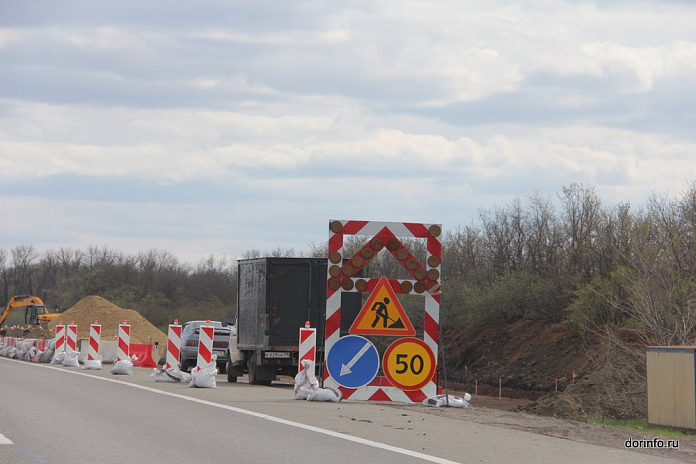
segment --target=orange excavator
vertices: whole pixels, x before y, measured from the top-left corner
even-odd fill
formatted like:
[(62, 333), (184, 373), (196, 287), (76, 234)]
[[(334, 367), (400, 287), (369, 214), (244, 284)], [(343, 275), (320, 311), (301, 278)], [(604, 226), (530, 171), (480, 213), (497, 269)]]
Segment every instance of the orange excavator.
[(29, 325), (28, 330), (39, 327), (47, 328), (48, 322), (60, 316), (58, 313), (50, 313), (41, 298), (30, 295), (16, 295), (11, 298), (0, 315), (0, 335), (5, 335), (6, 329), (2, 326), (16, 308), (25, 308), (25, 324)]

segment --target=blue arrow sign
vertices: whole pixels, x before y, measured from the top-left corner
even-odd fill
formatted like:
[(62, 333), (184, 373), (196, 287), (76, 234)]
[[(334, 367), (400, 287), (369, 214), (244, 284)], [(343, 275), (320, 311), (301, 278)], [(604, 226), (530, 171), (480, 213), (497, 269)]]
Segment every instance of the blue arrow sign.
[(370, 341), (363, 337), (355, 335), (348, 335), (339, 339), (331, 348), (327, 356), (327, 368), (331, 377), (340, 385), (349, 388), (358, 388), (368, 384), (375, 378), (379, 369), (380, 361), (378, 351)]

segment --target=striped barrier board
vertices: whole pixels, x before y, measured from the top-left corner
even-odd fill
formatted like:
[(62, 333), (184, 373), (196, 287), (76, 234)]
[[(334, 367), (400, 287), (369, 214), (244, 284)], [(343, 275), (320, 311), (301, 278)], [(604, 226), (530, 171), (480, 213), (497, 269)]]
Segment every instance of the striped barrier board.
[(119, 325), (118, 334), (118, 338), (116, 359), (117, 361), (130, 359), (130, 351), (129, 347), (130, 343), (130, 332), (131, 326), (125, 320), (124, 323)]
[(313, 362), (311, 375), (315, 375), (316, 351), (316, 328), (310, 328), (308, 322), (304, 328), (300, 328), (299, 359), (298, 373), (304, 369), (302, 362), (305, 359)]
[(175, 323), (168, 326), (168, 332), (167, 347), (165, 369), (169, 369), (173, 366), (178, 366), (180, 358), (180, 350), (181, 342), (182, 326), (178, 324), (178, 319), (173, 322)]
[[(426, 358), (437, 360), (439, 339), (439, 321), (441, 294), (440, 284), (442, 252), (441, 240), (442, 225), (436, 224), (385, 222), (345, 220), (330, 220), (329, 225), (325, 346), (325, 352), (330, 354), (332, 346), (341, 338), (341, 296), (343, 292), (355, 292), (372, 293), (378, 286), (380, 278), (357, 277), (358, 272), (381, 251), (386, 249), (410, 275), (411, 279), (386, 279), (394, 294), (405, 294), (422, 296), (425, 300), (423, 319), (424, 325), (422, 340), (429, 351)], [(437, 393), (436, 370), (434, 365), (432, 376), (421, 387), (411, 390), (404, 390), (393, 385), (382, 377), (377, 377), (368, 384), (358, 388), (345, 388), (325, 369), (324, 386), (339, 388), (346, 399), (409, 402), (418, 402)], [(400, 239), (423, 239), (426, 243), (426, 259), (422, 264)], [(361, 236), (370, 237), (366, 244), (352, 256), (345, 256), (344, 239), (348, 236)], [(410, 349), (418, 346), (415, 342), (404, 346)]]
[[(199, 338), (197, 362), (196, 369), (200, 370), (202, 366), (209, 365), (212, 361), (213, 346), (214, 330), (214, 326), (210, 325), (202, 325), (199, 329)], [(205, 323), (210, 324), (209, 319)]]
[(72, 323), (67, 326), (67, 330), (66, 335), (67, 335), (66, 346), (66, 352), (71, 353), (77, 351), (77, 324)]
[(56, 325), (56, 335), (55, 352), (56, 354), (65, 352), (66, 334), (66, 326), (61, 323), (61, 324)]
[(96, 322), (90, 325), (90, 330), (89, 343), (87, 353), (87, 360), (99, 360), (99, 355), (101, 339), (101, 325)]

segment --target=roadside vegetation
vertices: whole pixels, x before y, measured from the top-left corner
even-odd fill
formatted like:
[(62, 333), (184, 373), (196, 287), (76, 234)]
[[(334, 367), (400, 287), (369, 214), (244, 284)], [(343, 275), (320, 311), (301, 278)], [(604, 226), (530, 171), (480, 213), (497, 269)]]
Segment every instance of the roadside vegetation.
[(694, 438), (695, 434), (688, 431), (667, 427), (648, 425), (647, 418), (629, 419), (597, 418), (590, 418), (587, 422), (593, 425), (615, 427), (625, 430), (638, 432), (644, 435), (650, 435), (667, 437), (690, 438)]
[[(696, 309), (696, 184), (677, 197), (656, 194), (640, 208), (626, 203), (606, 208), (592, 186), (572, 184), (558, 193), (558, 200), (537, 194), (488, 210), (481, 210), (477, 223), (449, 228), (443, 239), (443, 296), (441, 320), (445, 328), (455, 328), (469, 323), (506, 324), (521, 319), (543, 319), (550, 322), (569, 321), (580, 333), (592, 331), (620, 345), (625, 344), (614, 332), (616, 327), (631, 331), (642, 346), (692, 343)], [(136, 309), (157, 326), (163, 326), (175, 317), (183, 320), (203, 317), (232, 318), (236, 310), (236, 259), (212, 255), (196, 264), (181, 263), (170, 251), (153, 249), (131, 256), (105, 246), (92, 246), (85, 250), (65, 248), (40, 252), (32, 245), (23, 244), (0, 252), (0, 304), (16, 294), (33, 294), (42, 297), (49, 307), (68, 308), (87, 295), (99, 295), (123, 307)], [(266, 256), (325, 256), (326, 244), (310, 244), (306, 253), (280, 247), (267, 252), (249, 250), (244, 257)], [(381, 252), (365, 271), (366, 275), (404, 272), (391, 256)], [(408, 244), (416, 256), (425, 257), (424, 245), (416, 241)], [(355, 240), (346, 245), (347, 250), (362, 245)]]

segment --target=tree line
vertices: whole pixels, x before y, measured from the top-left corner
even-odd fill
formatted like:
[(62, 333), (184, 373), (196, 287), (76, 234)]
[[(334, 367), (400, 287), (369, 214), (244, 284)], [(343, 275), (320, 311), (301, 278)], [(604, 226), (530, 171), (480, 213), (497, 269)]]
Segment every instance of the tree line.
[[(477, 222), (447, 230), (442, 239), (442, 324), (449, 329), (469, 323), (504, 324), (523, 318), (540, 318), (553, 322), (568, 321), (581, 331), (621, 324), (634, 328), (647, 343), (672, 344), (688, 342), (696, 319), (696, 184), (677, 197), (655, 194), (638, 209), (627, 203), (606, 207), (592, 185), (572, 184), (557, 194), (558, 199), (538, 194), (489, 209), (481, 209)], [(125, 308), (136, 309), (154, 324), (162, 327), (174, 319), (232, 318), (236, 311), (236, 259), (212, 255), (193, 265), (182, 263), (169, 251), (149, 250), (131, 256), (106, 247), (91, 246), (86, 250), (63, 248), (39, 253), (32, 245), (21, 245), (8, 250), (0, 249), (0, 296), (6, 301), (14, 294), (33, 294), (42, 297), (49, 307), (68, 308), (87, 295), (99, 295)], [(264, 254), (257, 250), (247, 251), (243, 257), (274, 256), (326, 256), (326, 243), (310, 244), (305, 252), (279, 247)], [(365, 272), (368, 276), (404, 274), (403, 268), (385, 251), (372, 260)], [(406, 245), (420, 259), (425, 260), (425, 244), (415, 239)], [(360, 237), (354, 237), (345, 245), (348, 252), (363, 246)]]

